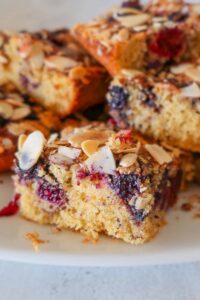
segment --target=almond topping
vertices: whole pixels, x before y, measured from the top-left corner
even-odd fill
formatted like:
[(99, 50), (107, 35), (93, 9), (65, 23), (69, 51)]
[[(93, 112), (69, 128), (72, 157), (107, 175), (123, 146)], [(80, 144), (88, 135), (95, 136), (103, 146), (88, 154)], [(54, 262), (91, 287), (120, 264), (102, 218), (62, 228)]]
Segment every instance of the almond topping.
[(87, 131), (74, 134), (68, 139), (69, 143), (75, 147), (81, 147), (82, 142), (83, 142), (86, 140), (98, 140), (100, 144), (101, 143), (105, 143), (108, 139), (110, 135), (110, 131), (92, 130), (87, 130)]
[(8, 63), (8, 59), (4, 56), (1, 54), (0, 55), (0, 64), (7, 64)]
[(193, 65), (189, 63), (185, 63), (181, 64), (171, 67), (170, 70), (173, 74), (182, 74), (189, 68), (193, 67)]
[(172, 160), (172, 158), (166, 150), (160, 146), (156, 144), (146, 144), (144, 147), (157, 162), (161, 165), (165, 163), (170, 163)]
[(27, 117), (31, 112), (31, 110), (29, 106), (28, 105), (24, 105), (24, 106), (17, 108), (14, 110), (13, 114), (11, 119), (13, 120), (17, 120)]
[(23, 145), (27, 137), (27, 135), (23, 134), (21, 134), (18, 139), (18, 151), (21, 151)]
[(194, 68), (190, 68), (186, 69), (184, 73), (190, 78), (195, 81), (200, 82), (200, 69)]
[(3, 138), (2, 143), (2, 144), (5, 149), (9, 149), (13, 147), (13, 143), (11, 139), (9, 138)]
[(137, 25), (139, 26), (135, 26), (134, 29), (133, 27), (134, 31), (139, 32), (146, 31), (148, 29), (147, 25)]
[(19, 165), (22, 170), (27, 170), (34, 166), (37, 162), (40, 157), (44, 147), (45, 143), (45, 139), (43, 134), (39, 131), (35, 131), (29, 135), (26, 139), (18, 156), (19, 160)]
[(85, 162), (86, 165), (91, 172), (95, 172), (94, 171), (107, 174), (114, 174), (114, 172), (116, 169), (116, 165), (114, 157), (112, 153), (112, 152), (108, 146), (103, 146), (105, 147), (100, 148), (97, 152), (93, 153)]
[(7, 128), (10, 133), (14, 135), (18, 136), (22, 134), (26, 131), (26, 127), (25, 129), (22, 125), (21, 127), (21, 124), (15, 123), (11, 123), (7, 125)]
[(58, 154), (65, 156), (72, 159), (76, 159), (80, 155), (81, 151), (80, 149), (72, 148), (65, 146), (60, 146), (58, 149)]
[(137, 159), (137, 155), (134, 153), (130, 153), (125, 155), (124, 155), (121, 160), (119, 164), (121, 166), (127, 168), (125, 167), (129, 167), (131, 166), (135, 163)]
[(193, 83), (188, 86), (187, 86), (183, 88), (181, 88), (181, 95), (184, 97), (199, 98), (200, 96), (200, 88), (194, 81)]
[(150, 18), (151, 17), (147, 14), (140, 14), (136, 15), (119, 15), (115, 16), (115, 19), (120, 22), (122, 26), (124, 26), (128, 28), (130, 28), (141, 25), (145, 24)]
[(54, 55), (56, 56), (51, 56), (45, 59), (45, 63), (47, 67), (59, 70), (60, 71), (64, 71), (64, 70), (76, 67), (76, 66), (80, 64), (76, 61), (72, 59), (67, 57), (58, 56)]
[(130, 77), (130, 79), (143, 74), (143, 72), (135, 69), (122, 69), (121, 71), (122, 75), (127, 76), (129, 79)]
[(13, 114), (13, 110), (12, 106), (4, 101), (0, 101), (0, 117), (1, 115), (4, 119), (8, 119), (11, 118), (12, 114)]
[(83, 151), (88, 157), (90, 156), (97, 151), (100, 144), (100, 142), (95, 140), (87, 140), (81, 143), (81, 147)]

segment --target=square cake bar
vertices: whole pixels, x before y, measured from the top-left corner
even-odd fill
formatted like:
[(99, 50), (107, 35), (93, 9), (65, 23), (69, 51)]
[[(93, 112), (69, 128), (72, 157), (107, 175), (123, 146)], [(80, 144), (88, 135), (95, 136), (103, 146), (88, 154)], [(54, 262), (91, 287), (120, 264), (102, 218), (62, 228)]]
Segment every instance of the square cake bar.
[(61, 122), (60, 117), (56, 116), (54, 112), (44, 108), (33, 102), (32, 101), (31, 97), (18, 92), (12, 84), (10, 85), (0, 87), (0, 172), (6, 171), (10, 170), (13, 164), (14, 154), (17, 149), (17, 145), (18, 137), (23, 134), (28, 134), (33, 131), (38, 130), (42, 131), (45, 137), (48, 138), (49, 134), (56, 130), (60, 130), (65, 123), (65, 121)]
[(116, 7), (103, 16), (98, 18), (96, 21), (84, 24), (77, 24), (73, 30), (75, 38), (113, 75), (119, 74), (122, 69), (132, 68), (139, 69), (147, 68), (148, 69), (159, 69), (164, 65), (171, 62), (179, 62), (185, 60), (192, 60), (198, 58), (200, 54), (200, 4), (188, 4), (181, 0), (154, 0), (145, 5), (141, 5), (138, 1), (124, 1), (120, 7)]
[(101, 233), (117, 238), (133, 244), (140, 244), (151, 239), (163, 224), (166, 209), (175, 203), (181, 180), (180, 159), (173, 151), (167, 150), (157, 144), (148, 142), (132, 130), (112, 131), (108, 126), (101, 124), (92, 124), (72, 130), (66, 129), (62, 131), (60, 138), (51, 138), (47, 141), (41, 132), (37, 131), (27, 136), (23, 143), (19, 143), (19, 149), (17, 154), (15, 182), (15, 191), (20, 197), (20, 211), (24, 217), (42, 224), (51, 224), (61, 228), (71, 228), (84, 234), (88, 237), (96, 240)]
[(67, 30), (51, 31), (44, 31), (33, 33), (26, 32), (9, 34), (3, 33), (0, 34), (0, 42), (1, 46), (0, 53), (0, 83), (3, 84), (9, 81), (13, 82), (20, 90), (34, 97), (37, 102), (63, 116), (67, 115), (76, 111), (85, 109), (104, 100), (107, 87), (109, 82), (107, 73), (104, 68), (97, 64), (97, 62), (78, 45)]
[(111, 85), (107, 96), (110, 114), (120, 128), (125, 128), (134, 127), (142, 133), (157, 140), (182, 149), (194, 152), (200, 152), (200, 65), (198, 61), (194, 64), (186, 63), (172, 66), (164, 71), (154, 75), (133, 70), (124, 70), (123, 75), (115, 78)]

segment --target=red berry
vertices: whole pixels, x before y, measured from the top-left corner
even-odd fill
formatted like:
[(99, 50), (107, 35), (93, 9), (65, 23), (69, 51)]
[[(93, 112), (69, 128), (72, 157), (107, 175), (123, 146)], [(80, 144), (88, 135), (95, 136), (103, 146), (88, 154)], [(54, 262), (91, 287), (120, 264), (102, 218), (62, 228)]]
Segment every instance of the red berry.
[(183, 49), (184, 41), (184, 35), (182, 31), (178, 28), (177, 27), (175, 28), (166, 28), (155, 34), (155, 35), (152, 41), (149, 46), (150, 51), (156, 54), (161, 57), (171, 59), (178, 56), (182, 50)]
[(12, 200), (8, 203), (8, 205), (1, 209), (0, 210), (0, 217), (7, 216), (15, 215), (18, 212), (19, 208), (19, 204), (20, 194), (16, 194)]

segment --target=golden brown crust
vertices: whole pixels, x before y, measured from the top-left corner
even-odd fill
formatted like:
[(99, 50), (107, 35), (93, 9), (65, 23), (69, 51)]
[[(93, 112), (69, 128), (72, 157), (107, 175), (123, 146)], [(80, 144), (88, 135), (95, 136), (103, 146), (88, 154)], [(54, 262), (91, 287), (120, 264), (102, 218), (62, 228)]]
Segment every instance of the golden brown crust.
[[(87, 52), (81, 48), (67, 30), (61, 30), (63, 31), (49, 32), (46, 31), (37, 33), (21, 33), (6, 35), (2, 46), (1, 56), (7, 61), (1, 64), (1, 69), (0, 82), (5, 84), (8, 80), (13, 82), (21, 91), (33, 96), (35, 101), (46, 107), (55, 111), (62, 116), (70, 114), (76, 110), (81, 110), (104, 101), (105, 95), (108, 85), (108, 75), (105, 69), (98, 64)], [(86, 94), (88, 98), (86, 102)]]

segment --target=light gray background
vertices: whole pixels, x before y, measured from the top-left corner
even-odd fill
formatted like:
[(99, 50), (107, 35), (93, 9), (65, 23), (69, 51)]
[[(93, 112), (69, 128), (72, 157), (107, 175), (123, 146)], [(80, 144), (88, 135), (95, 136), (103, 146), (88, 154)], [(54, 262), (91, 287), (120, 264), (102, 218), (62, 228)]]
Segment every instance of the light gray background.
[(172, 266), (167, 266), (128, 268), (78, 268), (56, 267), (43, 266), (1, 262), (0, 265), (0, 299), (5, 300), (81, 300), (79, 299), (94, 300), (149, 300), (200, 300), (200, 264), (191, 264)]
[[(172, 266), (143, 267), (135, 268), (78, 268), (56, 267), (0, 262), (0, 300), (51, 300), (56, 299), (63, 300), (67, 299), (72, 300), (81, 299), (94, 300), (98, 299), (103, 300), (112, 299), (119, 300), (124, 299), (151, 300), (200, 300), (200, 263)], [(55, 28), (71, 25), (75, 22), (85, 21), (93, 16), (92, 11), (96, 10), (97, 14), (110, 6), (111, 0), (72, 0), (76, 6), (77, 15), (69, 6), (69, 0), (0, 0), (0, 28), (13, 30), (24, 29)], [(113, 4), (120, 1), (113, 0)]]

